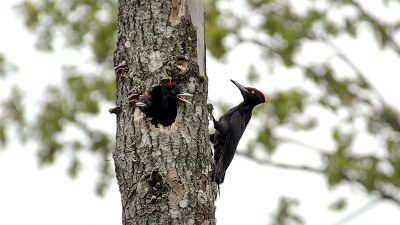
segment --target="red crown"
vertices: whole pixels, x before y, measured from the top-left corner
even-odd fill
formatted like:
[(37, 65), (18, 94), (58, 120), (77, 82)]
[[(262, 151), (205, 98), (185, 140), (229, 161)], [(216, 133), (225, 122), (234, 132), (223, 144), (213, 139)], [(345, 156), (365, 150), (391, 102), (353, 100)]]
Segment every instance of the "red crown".
[(263, 93), (257, 89), (256, 88), (248, 87), (246, 88), (249, 90), (253, 90), (260, 94), (264, 99), (265, 101), (265, 97)]
[(174, 86), (175, 84), (173, 82), (169, 81), (165, 84), (168, 86)]

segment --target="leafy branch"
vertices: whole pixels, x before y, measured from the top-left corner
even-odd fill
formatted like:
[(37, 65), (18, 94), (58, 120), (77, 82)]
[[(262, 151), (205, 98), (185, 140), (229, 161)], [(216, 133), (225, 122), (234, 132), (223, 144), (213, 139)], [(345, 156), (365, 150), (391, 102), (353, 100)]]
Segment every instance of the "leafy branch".
[[(248, 159), (250, 159), (258, 164), (263, 165), (269, 166), (281, 169), (303, 171), (326, 176), (327, 171), (324, 169), (311, 167), (307, 165), (295, 165), (276, 162), (269, 160), (257, 158), (245, 153), (238, 151), (235, 153)], [(395, 194), (389, 193), (385, 189), (384, 187), (376, 187), (375, 191), (381, 199), (385, 199), (394, 202), (400, 206), (400, 200)], [(366, 185), (363, 180), (350, 176), (344, 172), (340, 174), (342, 175), (342, 179), (350, 183), (355, 184), (359, 184), (362, 186)], [(330, 154), (328, 155), (332, 157), (334, 155)]]

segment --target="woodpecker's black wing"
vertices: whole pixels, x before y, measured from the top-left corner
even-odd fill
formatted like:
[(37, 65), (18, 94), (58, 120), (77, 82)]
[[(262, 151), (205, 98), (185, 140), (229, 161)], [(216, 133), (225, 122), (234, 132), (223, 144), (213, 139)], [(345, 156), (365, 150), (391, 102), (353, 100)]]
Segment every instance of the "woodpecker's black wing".
[(223, 147), (221, 150), (220, 156), (216, 165), (214, 177), (217, 184), (221, 184), (224, 180), (225, 172), (229, 166), (235, 154), (237, 146), (246, 127), (246, 124), (244, 118), (244, 114), (240, 110), (236, 109), (232, 114), (229, 121), (226, 138), (225, 138)]

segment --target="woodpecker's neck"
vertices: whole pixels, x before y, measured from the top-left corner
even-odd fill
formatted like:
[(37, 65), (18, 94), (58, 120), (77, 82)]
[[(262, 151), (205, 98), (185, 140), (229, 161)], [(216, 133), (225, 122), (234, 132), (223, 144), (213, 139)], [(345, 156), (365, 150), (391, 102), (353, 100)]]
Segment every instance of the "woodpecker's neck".
[(255, 105), (248, 102), (244, 101), (243, 102), (239, 104), (239, 108), (243, 109), (243, 112), (248, 113), (250, 112), (251, 113), (253, 109), (256, 105)]

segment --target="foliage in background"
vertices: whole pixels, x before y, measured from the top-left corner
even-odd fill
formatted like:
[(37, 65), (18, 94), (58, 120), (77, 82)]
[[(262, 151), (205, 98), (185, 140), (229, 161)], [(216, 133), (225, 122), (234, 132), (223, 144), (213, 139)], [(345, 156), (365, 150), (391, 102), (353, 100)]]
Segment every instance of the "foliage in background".
[[(345, 183), (355, 183), (361, 185), (363, 191), (381, 199), (388, 199), (400, 206), (400, 166), (399, 142), (400, 128), (399, 110), (386, 102), (375, 87), (366, 79), (367, 75), (363, 73), (335, 40), (342, 37), (357, 39), (360, 33), (366, 34), (365, 30), (370, 31), (379, 48), (389, 50), (400, 56), (400, 46), (396, 37), (400, 28), (400, 17), (390, 22), (374, 14), (357, 0), (343, 1), (336, 0), (314, 1), (265, 0), (251, 0), (243, 1), (241, 6), (230, 7), (227, 0), (208, 0), (206, 18), (212, 32), (207, 32), (207, 45), (211, 53), (218, 58), (224, 57), (227, 53), (242, 44), (251, 43), (261, 49), (259, 57), (270, 66), (278, 64), (301, 72), (308, 88), (299, 87), (267, 94), (267, 103), (257, 112), (268, 112), (268, 115), (257, 113), (262, 125), (256, 141), (262, 144), (250, 143), (244, 155), (259, 162), (284, 168), (309, 171), (321, 174), (326, 177), (328, 185), (332, 187)], [(280, 164), (256, 158), (256, 151), (263, 151), (273, 155), (279, 145), (287, 143), (307, 147), (320, 155), (322, 166), (315, 168), (308, 165), (298, 166)], [(316, 107), (336, 116), (337, 122), (331, 129), (331, 138), (334, 144), (333, 149), (314, 147), (313, 143), (304, 143), (293, 138), (298, 133), (311, 132), (319, 127), (323, 122), (309, 110)], [(315, 61), (304, 60), (300, 56), (310, 44), (324, 46), (333, 53), (325, 56), (322, 52), (319, 60)], [(383, 154), (376, 155), (376, 147), (361, 152), (356, 143), (365, 133), (378, 144), (378, 151)], [(335, 61), (340, 61), (351, 70), (352, 74), (341, 74), (335, 67)], [(387, 10), (393, 7), (399, 7), (399, 1), (382, 1), (380, 5)], [(331, 207), (334, 211), (346, 208), (346, 199), (342, 198)], [(254, 79), (263, 75), (251, 64), (248, 77)], [(276, 218), (280, 216), (291, 218), (287, 211), (280, 210)], [(289, 136), (279, 136), (282, 129), (293, 134)]]
[[(313, 90), (296, 87), (292, 89), (267, 93), (267, 104), (256, 109), (256, 117), (262, 122), (255, 142), (250, 143), (244, 155), (259, 161), (280, 167), (310, 171), (324, 175), (330, 187), (345, 183), (358, 183), (366, 193), (390, 200), (400, 205), (400, 165), (399, 142), (400, 129), (399, 110), (386, 102), (362, 72), (335, 42), (338, 37), (350, 37), (356, 39), (362, 30), (370, 30), (378, 46), (400, 55), (400, 48), (395, 37), (400, 27), (400, 19), (388, 22), (371, 13), (359, 1), (323, 0), (296, 1), (282, 0), (249, 0), (241, 2), (243, 7), (232, 8), (229, 0), (206, 0), (206, 32), (207, 46), (212, 55), (221, 59), (237, 46), (249, 42), (262, 50), (259, 57), (270, 66), (279, 65), (298, 70)], [(44, 95), (49, 96), (41, 101), (41, 109), (34, 122), (25, 120), (25, 111), (22, 103), (24, 95), (17, 87), (10, 89), (10, 97), (1, 101), (0, 145), (6, 146), (10, 127), (16, 127), (21, 140), (31, 139), (39, 142), (38, 157), (41, 164), (52, 164), (62, 152), (70, 158), (69, 174), (74, 177), (78, 174), (81, 163), (79, 154), (85, 151), (99, 155), (99, 173), (101, 177), (97, 186), (97, 193), (102, 194), (113, 176), (109, 161), (113, 138), (106, 132), (97, 130), (86, 122), (99, 113), (99, 104), (114, 101), (114, 84), (112, 66), (112, 54), (115, 44), (117, 10), (115, 0), (40, 0), (35, 1), (27, 0), (15, 7), (23, 17), (25, 26), (37, 36), (36, 46), (41, 50), (53, 51), (55, 40), (63, 40), (66, 47), (90, 49), (95, 65), (105, 71), (101, 74), (79, 72), (74, 66), (65, 66), (63, 84), (48, 87)], [(259, 151), (274, 155), (280, 145), (288, 143), (309, 147), (318, 153), (323, 163), (321, 167), (283, 165), (253, 157)], [(322, 121), (309, 111), (312, 107), (336, 115), (337, 123), (331, 130), (331, 137), (334, 147), (325, 149), (313, 147), (313, 143), (302, 143), (294, 138), (297, 132), (311, 132), (319, 127)], [(378, 156), (369, 151), (365, 154), (356, 153), (356, 142), (363, 131), (381, 143), (379, 147), (384, 153)], [(310, 62), (299, 57), (308, 44), (319, 44), (330, 49), (332, 54), (316, 62)], [(293, 220), (300, 225), (303, 219), (291, 213), (290, 206), (295, 205), (297, 201), (283, 198), (277, 213), (272, 216), (277, 221)], [(335, 59), (345, 63), (354, 74), (339, 74), (335, 66)], [(261, 75), (257, 66), (253, 65), (249, 68), (248, 80), (253, 81), (260, 80)], [(66, 128), (75, 130), (85, 137), (66, 139), (63, 135)], [(345, 208), (346, 200), (342, 199), (332, 208), (339, 210)], [(382, 0), (383, 7), (391, 8), (399, 2)], [(281, 129), (294, 133), (289, 137), (279, 136)], [(3, 57), (0, 57), (0, 76), (3, 72)]]
[[(40, 0), (36, 1), (26, 0), (15, 6), (15, 10), (22, 16), (25, 27), (37, 36), (36, 45), (38, 50), (52, 52), (57, 40), (62, 40), (65, 48), (89, 49), (96, 70), (91, 72), (82, 72), (74, 65), (63, 65), (63, 79), (61, 84), (49, 86), (42, 95), (47, 97), (40, 100), (40, 109), (36, 116), (34, 121), (27, 121), (25, 109), (23, 103), (24, 93), (16, 87), (10, 89), (10, 96), (1, 103), (0, 144), (5, 147), (10, 136), (12, 125), (17, 129), (16, 135), (23, 141), (32, 140), (39, 142), (37, 154), (40, 165), (46, 165), (53, 164), (60, 155), (67, 156), (69, 160), (67, 171), (71, 177), (76, 177), (82, 169), (82, 155), (87, 152), (98, 157), (98, 164), (99, 178), (96, 185), (96, 192), (102, 196), (114, 177), (110, 154), (113, 147), (114, 137), (110, 136), (110, 132), (97, 129), (90, 124), (96, 116), (107, 112), (100, 112), (100, 107), (102, 103), (115, 101), (115, 85), (112, 61), (112, 55), (116, 41), (117, 19), (117, 13), (116, 2), (112, 0), (67, 0), (63, 1), (51, 0)], [(65, 137), (66, 130), (72, 131), (76, 136)], [(0, 75), (3, 70), (4, 66), (0, 64)], [(0, 62), (4, 62), (2, 56)]]
[(285, 197), (281, 197), (278, 206), (277, 212), (273, 214), (271, 214), (271, 218), (272, 222), (269, 224), (274, 225), (286, 225), (291, 224), (295, 225), (300, 225), (304, 224), (304, 222), (299, 215), (296, 215), (293, 211), (293, 207), (299, 205), (299, 204), (298, 200)]

